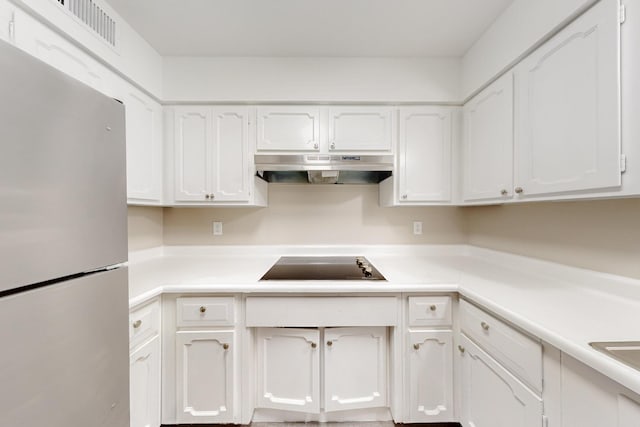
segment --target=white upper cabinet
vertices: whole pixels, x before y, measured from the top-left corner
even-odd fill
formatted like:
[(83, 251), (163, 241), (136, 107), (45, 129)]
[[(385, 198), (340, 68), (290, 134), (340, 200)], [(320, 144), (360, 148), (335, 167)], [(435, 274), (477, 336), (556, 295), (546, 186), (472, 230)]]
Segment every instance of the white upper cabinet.
[(513, 193), (513, 75), (510, 71), (468, 102), (463, 109), (464, 134), (463, 139), (463, 165), (462, 169), (463, 193), (463, 201), (499, 201), (511, 197)]
[(236, 106), (222, 107), (195, 106), (190, 107), (175, 107), (174, 118), (175, 135), (174, 144), (174, 201), (179, 202), (202, 202), (206, 203), (245, 202), (250, 201), (251, 179), (252, 171), (249, 150), (249, 108)]
[(34, 18), (21, 11), (16, 10), (14, 14), (15, 28), (15, 42), (16, 46), (68, 75), (109, 96), (116, 96), (116, 77), (107, 68), (75, 45)]
[(175, 128), (174, 151), (175, 180), (174, 197), (176, 201), (201, 201), (210, 200), (210, 180), (212, 139), (211, 132), (211, 109), (207, 107), (175, 107)]
[(256, 148), (258, 152), (265, 151), (318, 151), (320, 147), (320, 108), (316, 106), (262, 106), (257, 108), (257, 137)]
[(162, 133), (162, 109), (161, 105), (129, 84), (123, 82), (120, 97), (125, 106), (126, 126), (127, 172), (127, 192), (129, 203), (148, 204), (157, 204), (161, 203), (162, 185), (162, 152), (163, 148)]
[(448, 107), (408, 107), (400, 109), (399, 140), (397, 167), (399, 204), (410, 204), (418, 202), (445, 202), (451, 200), (451, 164), (452, 142), (452, 115), (453, 109)]
[(621, 185), (620, 149), (620, 32), (618, 0), (602, 0), (521, 62), (515, 69), (516, 89), (515, 191), (520, 198), (614, 187)]
[(213, 193), (216, 201), (228, 201), (249, 200), (250, 179), (251, 175), (249, 153), (249, 109), (245, 107), (214, 107), (212, 115), (213, 123)]
[(392, 107), (377, 107), (359, 106), (357, 107), (330, 107), (328, 111), (329, 123), (329, 151), (344, 152), (370, 151), (375, 152), (391, 152), (394, 146), (393, 142), (395, 131), (395, 122), (394, 117), (396, 109)]

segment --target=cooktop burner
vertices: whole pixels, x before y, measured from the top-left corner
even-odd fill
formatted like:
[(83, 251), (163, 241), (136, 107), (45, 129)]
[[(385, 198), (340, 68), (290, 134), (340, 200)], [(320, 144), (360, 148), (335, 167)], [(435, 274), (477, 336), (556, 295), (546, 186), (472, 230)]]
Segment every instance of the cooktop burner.
[(303, 257), (287, 256), (280, 258), (260, 280), (262, 281), (273, 280), (369, 280), (387, 281), (384, 277), (365, 257), (357, 256), (329, 256)]

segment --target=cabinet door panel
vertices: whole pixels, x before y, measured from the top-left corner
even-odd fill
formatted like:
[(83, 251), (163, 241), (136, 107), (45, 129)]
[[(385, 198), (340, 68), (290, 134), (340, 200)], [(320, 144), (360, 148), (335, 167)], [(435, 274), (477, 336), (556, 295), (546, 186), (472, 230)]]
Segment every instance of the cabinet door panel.
[(399, 175), (399, 186), (400, 202), (433, 202), (450, 200), (451, 174), (451, 109), (439, 107), (422, 107), (420, 108), (403, 108), (400, 112)]
[(411, 331), (409, 335), (410, 348), (407, 349), (409, 356), (408, 376), (409, 382), (410, 422), (436, 422), (455, 421), (453, 411), (453, 396), (452, 335), (451, 331)]
[(156, 427), (160, 426), (160, 402), (161, 398), (160, 387), (160, 339), (158, 336), (131, 354), (130, 359), (130, 401), (131, 427)]
[(463, 179), (463, 197), (465, 201), (488, 200), (500, 200), (512, 194), (513, 186), (513, 78), (512, 74), (508, 73), (478, 95), (464, 106)]
[(264, 408), (281, 409), (290, 411), (312, 413), (319, 413), (320, 408), (319, 373), (319, 331), (314, 329), (268, 328), (258, 328), (258, 337), (257, 356), (259, 365), (258, 372), (258, 387), (257, 406)]
[(325, 386), (325, 412), (351, 409), (383, 407), (387, 405), (387, 331), (385, 327), (331, 328), (325, 330), (325, 351), (324, 364)]
[(210, 145), (211, 138), (210, 119), (211, 113), (208, 107), (192, 107), (186, 108), (178, 107), (175, 111), (175, 196), (175, 201), (205, 201), (205, 194), (209, 194), (210, 180)]
[(201, 332), (181, 331), (176, 333), (176, 354), (177, 370), (176, 374), (177, 418), (178, 423), (228, 423), (233, 422), (233, 388), (234, 384), (233, 365), (234, 331), (210, 332)]
[(462, 335), (461, 342), (464, 352), (459, 352), (462, 358), (461, 364), (462, 402), (462, 424), (466, 427), (540, 427), (542, 423), (542, 400), (527, 388), (482, 350), (469, 340), (466, 336)]
[(160, 202), (161, 188), (162, 148), (162, 107), (150, 98), (128, 84), (125, 84), (122, 99), (125, 105), (126, 116), (127, 160), (127, 198), (138, 201)]
[(257, 151), (318, 151), (320, 143), (319, 131), (320, 111), (319, 107), (257, 107)]
[(249, 134), (249, 109), (245, 107), (221, 107), (213, 109), (214, 155), (214, 164), (213, 177), (215, 201), (249, 201), (249, 195)]
[(618, 18), (618, 0), (603, 0), (525, 59), (516, 69), (518, 103), (516, 137), (516, 155), (517, 163), (516, 186), (523, 189), (522, 197), (537, 195), (615, 187), (621, 185), (620, 154), (620, 34)]
[(329, 151), (391, 151), (393, 144), (393, 115), (395, 110), (391, 107), (331, 107), (329, 111)]

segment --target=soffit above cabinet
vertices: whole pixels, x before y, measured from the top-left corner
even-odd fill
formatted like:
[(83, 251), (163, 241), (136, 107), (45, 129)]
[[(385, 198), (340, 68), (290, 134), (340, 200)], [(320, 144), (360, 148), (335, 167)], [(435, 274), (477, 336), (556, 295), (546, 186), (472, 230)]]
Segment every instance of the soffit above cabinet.
[(231, 56), (378, 57), (462, 56), (513, 0), (358, 0), (193, 0), (183, 1), (161, 0), (107, 0), (110, 5), (163, 56)]

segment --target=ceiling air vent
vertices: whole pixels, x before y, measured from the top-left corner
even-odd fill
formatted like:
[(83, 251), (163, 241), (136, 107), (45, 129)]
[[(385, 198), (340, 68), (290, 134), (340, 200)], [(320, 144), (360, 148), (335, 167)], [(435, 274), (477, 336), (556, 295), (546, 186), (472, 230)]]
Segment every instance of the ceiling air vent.
[(64, 7), (111, 45), (115, 47), (116, 41), (116, 23), (102, 8), (98, 6), (94, 0), (55, 0)]

